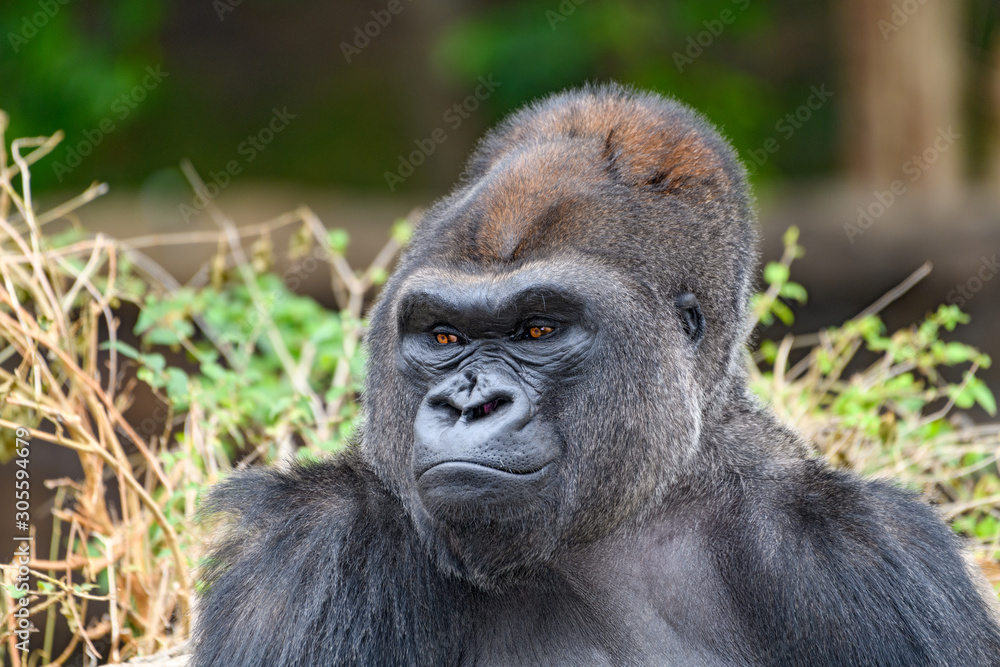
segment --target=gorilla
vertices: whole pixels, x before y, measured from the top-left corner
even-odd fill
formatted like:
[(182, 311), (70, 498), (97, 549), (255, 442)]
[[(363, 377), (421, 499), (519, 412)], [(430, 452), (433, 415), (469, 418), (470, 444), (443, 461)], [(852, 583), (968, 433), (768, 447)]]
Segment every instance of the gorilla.
[(748, 302), (755, 270), (755, 214), (742, 167), (730, 147), (704, 119), (674, 100), (609, 84), (560, 93), (516, 112), (481, 140), (455, 190), (428, 210), (371, 314), (363, 422), (356, 444), (328, 462), (283, 471), (259, 469), (232, 475), (210, 495), (204, 508), (219, 527), (206, 565), (194, 646), (196, 667), (536, 665), (821, 666), (1000, 665), (998, 607), (947, 525), (912, 493), (832, 468), (752, 397), (746, 386)]

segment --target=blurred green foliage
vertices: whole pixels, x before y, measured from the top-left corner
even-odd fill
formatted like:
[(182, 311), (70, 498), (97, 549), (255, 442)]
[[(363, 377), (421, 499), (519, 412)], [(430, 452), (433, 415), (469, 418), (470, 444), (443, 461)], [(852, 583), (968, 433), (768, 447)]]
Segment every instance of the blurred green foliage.
[[(271, 0), (244, 0), (221, 18), (209, 3), (171, 4), (159, 0), (16, 0), (0, 4), (0, 107), (11, 113), (13, 136), (36, 135), (62, 127), (67, 138), (54, 157), (65, 162), (71, 149), (109, 118), (116, 126), (86, 158), (88, 169), (57, 174), (43, 169), (34, 175), (41, 185), (77, 186), (96, 178), (133, 186), (188, 156), (202, 171), (216, 170), (239, 156), (238, 145), (266, 125), (274, 107), (286, 107), (297, 118), (261, 159), (244, 165), (242, 178), (278, 178), (387, 193), (384, 174), (438, 125), (455, 138), (401, 186), (403, 191), (443, 190), (455, 179), (462, 157), (478, 135), (520, 104), (566, 87), (610, 79), (672, 95), (702, 111), (729, 136), (744, 159), (770, 137), (778, 136), (781, 147), (758, 169), (762, 177), (810, 175), (830, 170), (834, 163), (834, 104), (826, 105), (791, 138), (776, 135), (775, 124), (806, 101), (812, 86), (833, 82), (828, 31), (829, 2), (806, 5), (785, 0), (765, 4), (742, 0), (688, 0), (666, 3), (650, 0), (520, 0), (504, 3), (468, 0), (441, 11), (409, 4), (347, 63), (341, 49), (384, 3), (330, 5), (314, 0), (290, 6)], [(458, 132), (441, 123), (442, 113), (471, 93), (480, 76), (490, 76), (503, 84), (480, 105)], [(111, 107), (158, 65), (170, 76), (149, 93), (126, 119)], [(426, 23), (432, 13), (440, 22)]]
[[(751, 388), (831, 462), (872, 475), (886, 475), (935, 499), (956, 530), (970, 538), (981, 563), (993, 570), (1000, 555), (1000, 514), (997, 509), (1000, 480), (996, 432), (989, 426), (980, 429), (965, 412), (978, 407), (993, 418), (998, 414), (996, 397), (976, 372), (990, 367), (992, 359), (971, 345), (948, 339), (958, 326), (971, 319), (955, 305), (941, 305), (918, 322), (890, 333), (879, 314), (863, 315), (813, 335), (773, 340), (763, 337), (750, 365)], [(806, 301), (806, 289), (790, 280), (792, 261), (805, 255), (798, 243), (798, 230), (792, 226), (784, 236), (785, 251), (780, 261), (768, 263), (763, 271), (767, 290), (753, 296), (753, 318), (764, 337), (776, 319), (787, 325), (794, 320), (792, 305)], [(1000, 593), (1000, 581), (992, 580)]]
[(166, 3), (162, 0), (117, 0), (99, 3), (75, 2), (71, 0), (11, 0), (0, 5), (0, 36), (4, 37), (0, 51), (0, 107), (11, 112), (10, 136), (28, 136), (51, 133), (52, 120), (72, 138), (71, 131), (96, 127), (101, 119), (112, 115), (111, 106), (114, 100), (141, 83), (147, 66), (162, 61), (162, 50), (157, 37), (166, 16)]
[(454, 23), (445, 34), (434, 55), (435, 64), (445, 72), (472, 78), (487, 71), (504, 83), (496, 95), (499, 108), (508, 109), (545, 94), (591, 80), (618, 79), (639, 87), (665, 92), (707, 113), (738, 146), (752, 146), (762, 122), (781, 113), (781, 100), (769, 94), (769, 87), (752, 70), (752, 60), (744, 57), (753, 47), (754, 37), (769, 23), (769, 11), (759, 4), (741, 0), (710, 0), (666, 3), (649, 0), (611, 3), (597, 0), (552, 2), (522, 1), (498, 6), (473, 18)]
[[(357, 381), (349, 388), (333, 383), (337, 367), (344, 360), (351, 366), (351, 378), (361, 378), (364, 358), (360, 347), (345, 354), (345, 328), (362, 326), (344, 313), (330, 313), (311, 298), (295, 295), (275, 273), (256, 274), (257, 288), (267, 301), (261, 311), (246, 286), (236, 281), (195, 290), (184, 288), (163, 296), (148, 295), (134, 331), (152, 351), (141, 352), (119, 341), (117, 349), (140, 364), (139, 378), (161, 393), (175, 414), (186, 414), (195, 404), (210, 419), (211, 445), (220, 448), (222, 460), (236, 460), (241, 449), (263, 443), (269, 457), (276, 456), (278, 440), (293, 432), (308, 446), (301, 450), (302, 457), (339, 449), (353, 428), (358, 409), (353, 399), (344, 401), (337, 417), (339, 428), (325, 435), (318, 434), (313, 407), (284, 370), (282, 361), (268, 337), (268, 328), (281, 339), (296, 363), (308, 357), (309, 371), (305, 380), (328, 406), (361, 389)], [(160, 350), (185, 348), (190, 371), (168, 363)], [(214, 340), (195, 336), (199, 321), (215, 334)], [(229, 350), (225, 358), (219, 350)]]

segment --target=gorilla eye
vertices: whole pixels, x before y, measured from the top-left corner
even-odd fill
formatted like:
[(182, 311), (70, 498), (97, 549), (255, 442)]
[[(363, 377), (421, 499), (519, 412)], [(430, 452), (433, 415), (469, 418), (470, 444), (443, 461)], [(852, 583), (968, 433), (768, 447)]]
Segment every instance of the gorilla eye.
[(530, 328), (528, 332), (531, 337), (536, 339), (547, 335), (554, 331), (553, 327), (545, 326), (536, 326)]
[(453, 344), (458, 342), (458, 338), (456, 334), (442, 333), (437, 333), (436, 336), (436, 340), (439, 344), (444, 345)]

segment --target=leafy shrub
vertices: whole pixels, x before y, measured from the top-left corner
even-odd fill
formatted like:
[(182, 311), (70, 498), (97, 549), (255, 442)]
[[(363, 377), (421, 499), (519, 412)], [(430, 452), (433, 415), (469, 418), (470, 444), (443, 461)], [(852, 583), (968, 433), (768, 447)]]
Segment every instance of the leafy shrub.
[[(978, 406), (995, 417), (996, 401), (988, 387), (974, 373), (990, 365), (990, 358), (969, 345), (941, 338), (970, 319), (954, 305), (942, 305), (919, 323), (888, 335), (878, 313), (930, 271), (927, 264), (874, 305), (841, 326), (812, 335), (762, 341), (751, 365), (752, 389), (773, 406), (778, 415), (816, 445), (818, 451), (838, 465), (895, 479), (931, 497), (957, 530), (972, 539), (975, 555), (994, 584), (1000, 584), (1000, 511), (1000, 478), (996, 464), (1000, 449), (1000, 424), (975, 425), (963, 411)], [(765, 266), (766, 292), (754, 298), (754, 316), (765, 325), (778, 319), (787, 324), (794, 318), (787, 302), (805, 302), (805, 289), (789, 280), (789, 264), (804, 253), (797, 243), (797, 229), (786, 232), (784, 257)], [(964, 368), (959, 382), (948, 382), (942, 372), (949, 367)]]

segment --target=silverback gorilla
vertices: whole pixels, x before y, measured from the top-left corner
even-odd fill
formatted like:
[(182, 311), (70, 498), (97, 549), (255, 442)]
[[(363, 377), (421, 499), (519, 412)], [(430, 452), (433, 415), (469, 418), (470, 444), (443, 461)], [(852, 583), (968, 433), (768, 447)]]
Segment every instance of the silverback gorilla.
[(207, 565), (193, 661), (197, 667), (535, 665), (838, 665), (843, 666), (1000, 665), (1000, 636), (994, 608), (961, 552), (959, 541), (933, 510), (902, 489), (832, 469), (752, 398), (746, 387), (747, 304), (755, 269), (755, 219), (742, 168), (726, 142), (694, 112), (671, 100), (608, 84), (559, 94), (519, 111), (487, 135), (474, 153), (457, 188), (428, 211), (371, 315), (364, 423), (358, 444), (330, 462), (280, 471), (256, 470), (234, 475), (210, 495), (206, 508), (222, 528)]

